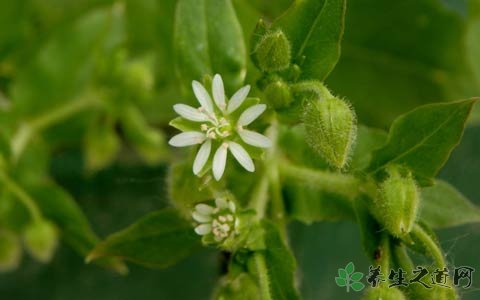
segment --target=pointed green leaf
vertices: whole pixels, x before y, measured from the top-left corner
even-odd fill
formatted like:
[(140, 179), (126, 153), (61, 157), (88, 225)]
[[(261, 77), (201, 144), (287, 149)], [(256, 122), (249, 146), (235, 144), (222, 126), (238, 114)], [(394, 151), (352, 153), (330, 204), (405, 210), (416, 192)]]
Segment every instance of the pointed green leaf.
[(128, 227), (107, 237), (103, 242), (99, 243), (93, 251), (87, 256), (87, 261), (92, 261), (105, 256), (112, 257), (118, 257), (144, 266), (158, 268), (164, 268), (174, 264), (191, 254), (200, 244), (200, 240), (192, 228), (191, 223), (181, 217), (178, 212), (172, 209), (165, 209), (147, 215)]
[(389, 134), (387, 142), (382, 148), (374, 152), (374, 157), (368, 169), (371, 172), (376, 172), (383, 168), (388, 164), (394, 163), (403, 165), (409, 168), (413, 173), (421, 185), (429, 185), (442, 166), (444, 165), (454, 147), (456, 147), (462, 136), (465, 124), (475, 100), (465, 100), (455, 102), (425, 105), (414, 110), (398, 118), (392, 125)]
[(361, 291), (365, 288), (365, 285), (361, 282), (353, 282), (351, 285), (351, 287), (353, 290), (358, 292)]
[(246, 71), (246, 50), (241, 26), (237, 19), (234, 8), (230, 0), (221, 1), (211, 0), (178, 0), (176, 10), (174, 32), (174, 44), (176, 56), (177, 69), (184, 86), (187, 90), (191, 90), (191, 80), (202, 81), (205, 75), (213, 76), (216, 72), (221, 74), (227, 91), (231, 93), (243, 83)]
[(471, 223), (475, 223), (480, 222), (480, 208), (476, 206), (450, 184), (441, 180), (437, 180), (433, 186), (422, 189), (421, 193), (422, 197), (422, 204), (420, 207), (420, 219), (425, 222), (430, 226), (434, 228), (442, 228), (456, 226)]
[(343, 287), (347, 285), (347, 283), (345, 279), (344, 278), (336, 277), (335, 280), (336, 284), (341, 287)]
[(362, 279), (364, 275), (364, 274), (360, 272), (357, 272), (353, 273), (350, 277), (350, 279), (354, 281), (358, 281)]
[(292, 5), (287, 12), (278, 19), (273, 25), (273, 27), (282, 29), (291, 43), (293, 63), (299, 65), (302, 71), (301, 78), (306, 79), (316, 79), (322, 81), (325, 79), (335, 66), (340, 56), (340, 44), (343, 34), (346, 5), (346, 0), (305, 0), (301, 1), (297, 0)]
[(341, 268), (338, 271), (339, 277), (341, 277), (341, 278), (345, 279), (349, 276), (348, 275), (345, 269)]
[(345, 270), (350, 276), (354, 271), (354, 266), (353, 262), (349, 262), (346, 267)]

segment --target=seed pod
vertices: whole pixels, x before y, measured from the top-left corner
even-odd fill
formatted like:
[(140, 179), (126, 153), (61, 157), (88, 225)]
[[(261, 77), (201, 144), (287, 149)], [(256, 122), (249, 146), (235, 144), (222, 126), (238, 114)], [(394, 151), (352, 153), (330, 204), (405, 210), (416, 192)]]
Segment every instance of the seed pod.
[(341, 169), (346, 165), (351, 154), (356, 135), (357, 127), (355, 113), (346, 102), (338, 98), (332, 97), (333, 98), (310, 100), (304, 109), (303, 117), (307, 136), (306, 135), (307, 143), (315, 150), (332, 166)]
[(390, 288), (386, 286), (380, 286), (373, 288), (369, 288), (366, 292), (364, 298), (363, 296), (363, 300), (406, 300), (405, 296), (399, 289), (394, 287)]
[(264, 91), (265, 99), (270, 105), (276, 109), (280, 109), (288, 107), (292, 103), (293, 98), (291, 94), (289, 86), (283, 80), (279, 79), (272, 82), (267, 85)]
[(30, 254), (34, 258), (39, 261), (45, 263), (49, 262), (53, 256), (58, 244), (58, 234), (57, 229), (54, 224), (49, 221), (45, 220), (41, 220), (39, 221), (35, 221), (28, 225), (24, 232), (23, 236), (26, 249)]
[(7, 272), (15, 270), (18, 266), (20, 262), (21, 258), (21, 245), (19, 240), (16, 235), (12, 232), (8, 230), (2, 229), (0, 232), (0, 272)]
[(260, 69), (265, 72), (275, 72), (283, 70), (289, 67), (291, 58), (291, 48), (290, 43), (285, 35), (280, 29), (276, 31), (272, 31), (265, 33), (258, 43), (254, 51), (255, 59)]
[(387, 169), (388, 176), (380, 185), (377, 197), (372, 208), (372, 213), (383, 227), (384, 226), (392, 235), (399, 237), (410, 232), (415, 222), (418, 208), (419, 198), (419, 192), (416, 184), (410, 171), (396, 166), (389, 166)]

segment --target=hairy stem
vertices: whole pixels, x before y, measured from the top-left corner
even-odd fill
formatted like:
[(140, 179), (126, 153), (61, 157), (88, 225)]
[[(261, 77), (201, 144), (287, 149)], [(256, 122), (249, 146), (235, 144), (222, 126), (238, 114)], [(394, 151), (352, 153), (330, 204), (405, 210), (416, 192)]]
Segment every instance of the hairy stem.
[(253, 254), (254, 263), (256, 270), (258, 278), (261, 296), (261, 300), (272, 300), (272, 294), (271, 296), (269, 285), (270, 285), (268, 275), (268, 269), (265, 260), (265, 258), (262, 253), (257, 252)]
[(279, 165), (280, 173), (286, 180), (292, 180), (316, 187), (317, 188), (329, 192), (345, 196), (350, 199), (354, 199), (360, 192), (359, 184), (360, 185), (359, 180), (350, 175), (336, 173), (299, 166), (293, 164), (287, 160), (283, 160)]
[(37, 221), (43, 218), (40, 210), (34, 200), (19, 186), (6, 174), (0, 171), (0, 180), (3, 184), (6, 189), (16, 196), (15, 199), (19, 200), (26, 207), (34, 221)]
[(419, 225), (415, 224), (412, 230), (412, 234), (428, 249), (430, 255), (434, 261), (438, 268), (443, 269), (446, 265), (445, 259), (441, 250), (437, 244), (431, 236)]

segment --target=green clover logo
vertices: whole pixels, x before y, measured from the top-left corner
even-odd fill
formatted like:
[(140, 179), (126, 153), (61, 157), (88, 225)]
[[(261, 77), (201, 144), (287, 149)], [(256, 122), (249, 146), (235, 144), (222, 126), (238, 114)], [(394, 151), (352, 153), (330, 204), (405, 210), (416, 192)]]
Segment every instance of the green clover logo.
[(350, 288), (357, 292), (362, 291), (365, 287), (365, 285), (359, 281), (363, 278), (364, 274), (360, 272), (354, 272), (355, 268), (353, 262), (349, 262), (344, 269), (340, 268), (338, 271), (339, 276), (334, 278), (336, 283), (339, 287), (346, 287), (348, 293), (350, 290)]

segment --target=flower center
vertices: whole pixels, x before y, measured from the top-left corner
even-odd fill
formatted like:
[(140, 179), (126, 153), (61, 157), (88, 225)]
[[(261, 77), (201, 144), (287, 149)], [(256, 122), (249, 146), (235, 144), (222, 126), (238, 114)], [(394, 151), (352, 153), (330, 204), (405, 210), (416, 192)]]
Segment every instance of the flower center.
[(223, 214), (218, 214), (213, 216), (212, 225), (212, 232), (215, 237), (216, 240), (222, 240), (226, 238), (233, 232), (235, 225), (235, 217), (228, 211), (226, 212), (221, 213)]
[(232, 127), (228, 121), (224, 118), (223, 117), (219, 120), (214, 120), (216, 121), (208, 124), (202, 124), (201, 126), (201, 130), (205, 132), (206, 136), (211, 139), (224, 138), (230, 136), (232, 132)]

